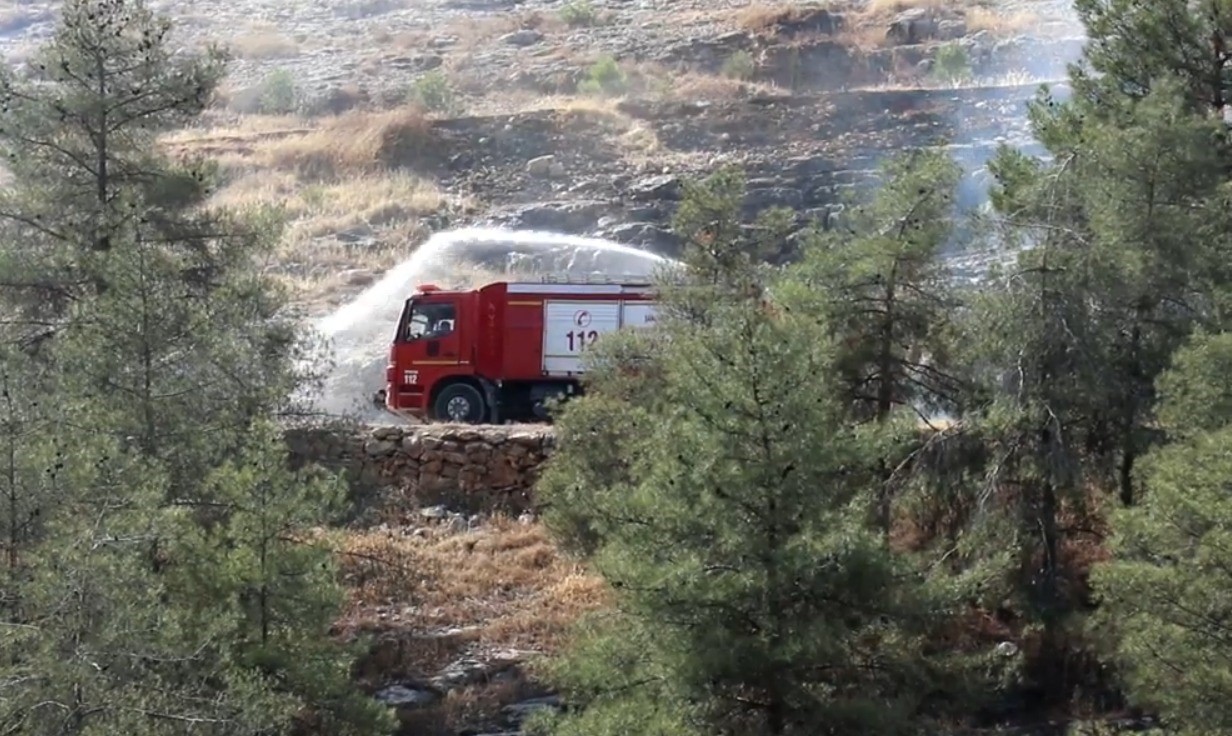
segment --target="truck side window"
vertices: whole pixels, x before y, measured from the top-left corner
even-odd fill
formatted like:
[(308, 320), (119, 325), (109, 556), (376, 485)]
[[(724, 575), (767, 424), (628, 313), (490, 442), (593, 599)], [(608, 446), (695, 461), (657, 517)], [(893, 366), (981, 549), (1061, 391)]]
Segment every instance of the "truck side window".
[(436, 339), (450, 334), (454, 330), (455, 309), (453, 304), (447, 303), (437, 304), (413, 304), (406, 328), (405, 340)]

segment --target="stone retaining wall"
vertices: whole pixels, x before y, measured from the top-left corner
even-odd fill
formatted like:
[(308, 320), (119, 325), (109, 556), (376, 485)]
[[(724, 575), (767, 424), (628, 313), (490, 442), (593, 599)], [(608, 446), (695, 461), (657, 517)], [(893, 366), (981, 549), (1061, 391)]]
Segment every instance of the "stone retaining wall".
[(533, 489), (541, 465), (555, 445), (552, 429), (545, 425), (520, 425), (477, 427), (458, 425), (417, 426), (296, 428), (288, 430), (286, 436), (294, 468), (313, 460), (331, 469), (344, 471), (354, 496), (363, 506), (364, 500), (390, 489), (422, 505), (445, 504), (460, 512), (503, 511), (517, 514), (531, 506)]

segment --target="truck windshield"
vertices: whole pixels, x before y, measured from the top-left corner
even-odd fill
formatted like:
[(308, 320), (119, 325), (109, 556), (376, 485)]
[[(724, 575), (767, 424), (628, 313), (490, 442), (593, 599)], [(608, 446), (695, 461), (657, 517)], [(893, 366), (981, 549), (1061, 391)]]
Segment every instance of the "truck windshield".
[(416, 302), (411, 305), (403, 334), (405, 340), (434, 339), (442, 337), (452, 332), (454, 328), (455, 308), (452, 303), (424, 303)]

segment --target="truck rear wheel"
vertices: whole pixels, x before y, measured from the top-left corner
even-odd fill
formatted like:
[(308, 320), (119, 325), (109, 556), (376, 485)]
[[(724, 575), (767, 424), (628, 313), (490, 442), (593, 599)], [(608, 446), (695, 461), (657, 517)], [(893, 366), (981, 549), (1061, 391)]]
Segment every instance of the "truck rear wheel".
[(477, 424), (483, 421), (486, 414), (486, 409), (481, 393), (471, 385), (464, 383), (455, 383), (444, 388), (438, 395), (433, 406), (435, 418), (446, 421), (469, 424)]

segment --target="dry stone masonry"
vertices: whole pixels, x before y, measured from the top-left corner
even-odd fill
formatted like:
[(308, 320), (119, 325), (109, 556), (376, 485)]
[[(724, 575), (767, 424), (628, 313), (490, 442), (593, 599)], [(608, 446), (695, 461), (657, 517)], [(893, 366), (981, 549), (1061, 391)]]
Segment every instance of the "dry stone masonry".
[(298, 467), (312, 461), (331, 469), (344, 471), (355, 497), (365, 497), (383, 489), (394, 489), (423, 505), (444, 504), (453, 509), (469, 511), (503, 511), (517, 514), (531, 507), (533, 489), (542, 464), (554, 448), (554, 435), (547, 425), (519, 425), (479, 427), (455, 425), (299, 428), (286, 432), (293, 466)]

